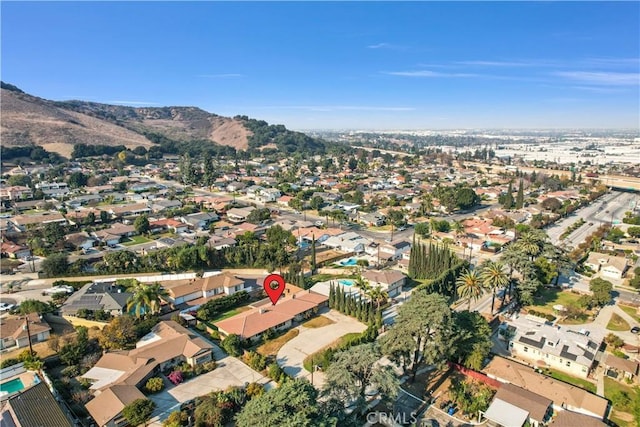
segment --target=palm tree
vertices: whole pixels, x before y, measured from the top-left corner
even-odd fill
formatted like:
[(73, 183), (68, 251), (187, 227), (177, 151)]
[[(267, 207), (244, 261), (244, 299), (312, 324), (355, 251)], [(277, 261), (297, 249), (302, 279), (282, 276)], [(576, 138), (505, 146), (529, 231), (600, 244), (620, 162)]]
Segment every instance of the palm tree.
[(485, 287), (492, 290), (492, 294), (491, 315), (494, 311), (494, 305), (496, 292), (496, 288), (501, 287), (505, 287), (509, 282), (509, 278), (504, 269), (503, 263), (495, 262), (491, 260), (486, 260), (480, 267), (480, 276)]
[(457, 278), (456, 283), (458, 295), (463, 298), (468, 298), (469, 304), (469, 312), (471, 308), (471, 302), (480, 298), (483, 293), (483, 283), (477, 271), (478, 270), (467, 270), (469, 269), (463, 271), (461, 275)]
[(376, 303), (377, 307), (377, 310), (381, 310), (380, 309), (381, 304), (385, 302), (388, 298), (388, 293), (379, 286), (374, 287), (370, 287), (367, 295), (371, 301)]
[(154, 314), (160, 312), (160, 306), (162, 301), (168, 301), (168, 293), (159, 283), (147, 284), (137, 282), (126, 290), (132, 293), (127, 302), (127, 310), (129, 311), (134, 310), (136, 317), (147, 314)]

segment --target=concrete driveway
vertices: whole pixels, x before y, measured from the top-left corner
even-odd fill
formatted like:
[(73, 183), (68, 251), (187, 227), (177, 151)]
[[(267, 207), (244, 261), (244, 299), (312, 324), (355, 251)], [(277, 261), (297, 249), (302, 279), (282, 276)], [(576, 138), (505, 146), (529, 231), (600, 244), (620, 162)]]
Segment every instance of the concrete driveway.
[[(277, 362), (288, 375), (297, 378), (306, 378), (311, 380), (311, 374), (303, 368), (303, 360), (309, 355), (327, 346), (345, 334), (354, 332), (358, 333), (366, 330), (366, 325), (350, 317), (344, 315), (334, 310), (327, 311), (321, 314), (337, 323), (318, 328), (306, 328), (300, 325), (298, 328), (300, 332), (298, 336), (285, 344), (279, 351), (277, 355)], [(324, 377), (320, 371), (314, 375), (314, 384), (317, 386), (323, 383)]]
[(166, 419), (171, 412), (179, 409), (180, 404), (187, 401), (214, 391), (224, 390), (232, 386), (243, 386), (252, 382), (257, 382), (269, 389), (271, 385), (267, 385), (270, 379), (253, 370), (238, 359), (230, 356), (225, 353), (218, 347), (214, 345), (214, 355), (217, 365), (216, 369), (208, 373), (196, 377), (176, 386), (171, 386), (160, 393), (149, 397), (157, 406), (149, 426), (162, 426), (162, 420)]

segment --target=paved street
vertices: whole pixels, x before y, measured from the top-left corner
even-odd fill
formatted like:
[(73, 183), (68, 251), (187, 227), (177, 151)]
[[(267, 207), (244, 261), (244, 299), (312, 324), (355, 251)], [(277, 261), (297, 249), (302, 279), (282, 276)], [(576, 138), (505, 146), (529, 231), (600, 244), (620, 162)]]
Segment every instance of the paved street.
[[(305, 357), (329, 345), (342, 336), (348, 333), (361, 332), (367, 329), (365, 325), (350, 317), (344, 315), (334, 310), (331, 310), (322, 314), (322, 315), (335, 321), (336, 323), (318, 328), (306, 328), (301, 326), (297, 327), (300, 331), (299, 335), (288, 342), (280, 349), (277, 355), (277, 362), (284, 370), (289, 375), (296, 378), (306, 378), (311, 382), (311, 374), (303, 368), (303, 362)], [(313, 384), (318, 387), (324, 383), (324, 377), (322, 372), (315, 372)]]
[[(551, 241), (554, 245), (558, 245), (568, 247), (575, 247), (585, 240), (587, 236), (596, 231), (599, 226), (617, 221), (621, 221), (626, 211), (630, 210), (630, 204), (638, 200), (638, 195), (631, 193), (614, 191), (603, 196), (593, 203), (579, 210), (572, 215), (554, 224), (546, 229)], [(581, 217), (586, 223), (580, 227), (564, 239), (560, 241), (560, 236), (567, 228), (580, 219)]]

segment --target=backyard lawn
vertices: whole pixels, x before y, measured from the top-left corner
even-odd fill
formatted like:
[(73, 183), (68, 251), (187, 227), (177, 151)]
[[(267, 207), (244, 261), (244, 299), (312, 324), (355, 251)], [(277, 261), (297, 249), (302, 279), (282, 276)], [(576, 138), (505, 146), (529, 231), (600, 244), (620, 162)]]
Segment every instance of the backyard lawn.
[(640, 315), (637, 314), (637, 309), (634, 307), (623, 305), (619, 305), (620, 308), (626, 313), (630, 316), (634, 318), (637, 322), (640, 322)]
[(614, 331), (628, 331), (630, 328), (630, 326), (622, 317), (615, 313), (613, 313), (606, 327), (606, 329)]
[(132, 236), (127, 238), (128, 240), (121, 243), (124, 246), (130, 246), (145, 243), (151, 242), (151, 240), (143, 236), (137, 235), (136, 236)]
[(633, 401), (636, 397), (637, 390), (610, 378), (604, 377), (604, 383), (605, 397), (611, 401), (613, 409), (612, 414), (610, 418), (614, 419), (619, 425), (635, 425), (630, 421), (634, 420), (631, 414)]
[(251, 308), (246, 306), (242, 307), (240, 307), (232, 309), (222, 313), (210, 320), (209, 319), (209, 323), (213, 324), (213, 323), (226, 319), (235, 315), (246, 311), (251, 310)]
[(592, 382), (585, 379), (575, 377), (565, 373), (552, 369), (544, 369), (545, 374), (551, 377), (564, 382), (571, 384), (589, 391), (589, 392), (596, 393), (596, 384), (592, 383)]

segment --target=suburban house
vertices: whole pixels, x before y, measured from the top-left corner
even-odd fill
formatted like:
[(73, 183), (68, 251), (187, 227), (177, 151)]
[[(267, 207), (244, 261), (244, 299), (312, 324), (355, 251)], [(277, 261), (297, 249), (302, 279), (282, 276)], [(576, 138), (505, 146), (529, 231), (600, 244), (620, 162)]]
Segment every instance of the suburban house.
[(166, 231), (170, 231), (176, 233), (180, 233), (184, 232), (188, 230), (188, 225), (181, 222), (172, 218), (167, 218), (149, 222), (149, 226), (150, 232), (155, 233), (161, 233)]
[(45, 382), (40, 382), (35, 385), (24, 389), (16, 394), (10, 396), (0, 409), (0, 425), (10, 427), (73, 427), (74, 425), (61, 408)]
[(215, 323), (220, 333), (226, 336), (234, 334), (245, 340), (256, 341), (260, 339), (263, 333), (270, 329), (279, 331), (289, 329), (295, 321), (299, 321), (315, 315), (320, 307), (328, 304), (328, 297), (311, 291), (301, 291), (284, 297), (274, 305), (267, 301), (253, 309)]
[(484, 415), (489, 421), (488, 426), (521, 427), (526, 424), (532, 427), (545, 426), (553, 413), (552, 400), (512, 384), (503, 384), (498, 390)]
[(78, 311), (82, 309), (94, 311), (103, 310), (115, 316), (123, 314), (126, 310), (127, 301), (132, 294), (124, 290), (122, 286), (115, 285), (113, 281), (95, 282), (89, 283), (73, 294), (65, 301), (61, 308), (62, 316), (76, 316)]
[(238, 278), (227, 272), (203, 278), (168, 281), (163, 282), (163, 287), (168, 291), (170, 299), (176, 305), (202, 298), (209, 298), (214, 296), (223, 294), (230, 295), (235, 293), (244, 289), (244, 280)]
[(1, 244), (0, 248), (1, 255), (13, 259), (25, 259), (32, 253), (27, 247), (20, 245), (8, 240), (3, 240)]
[(614, 355), (608, 354), (604, 362), (604, 365), (607, 375), (611, 377), (618, 378), (621, 374), (624, 379), (632, 380), (633, 381), (638, 374), (639, 364), (636, 360), (624, 359)]
[(22, 186), (4, 186), (0, 188), (0, 200), (19, 200), (27, 198), (32, 198), (33, 194), (32, 190), (28, 187)]
[(359, 219), (362, 224), (369, 226), (381, 226), (385, 223), (386, 219), (385, 215), (378, 213), (375, 212), (371, 213), (367, 213), (363, 215), (360, 215)]
[(368, 246), (369, 241), (358, 234), (354, 232), (347, 232), (342, 234), (331, 236), (322, 243), (327, 247), (349, 253), (363, 253), (367, 244)]
[(391, 298), (398, 296), (401, 292), (406, 279), (405, 275), (399, 271), (395, 270), (368, 270), (363, 273), (362, 277), (369, 282), (372, 287), (380, 287)]
[(81, 232), (69, 234), (65, 236), (65, 242), (74, 249), (78, 250), (82, 249), (86, 250), (92, 248), (96, 243), (96, 238), (92, 237), (85, 231)]
[(251, 207), (246, 207), (244, 208), (234, 208), (230, 209), (226, 212), (227, 220), (233, 223), (240, 223), (245, 221), (249, 215), (255, 208)]
[(407, 241), (397, 241), (390, 243), (386, 243), (379, 246), (380, 254), (380, 259), (390, 259), (395, 260), (401, 258), (404, 253), (408, 253), (411, 248), (411, 243)]
[(154, 200), (150, 207), (152, 212), (157, 213), (172, 209), (181, 208), (183, 204), (179, 200), (159, 199), (158, 200)]
[(561, 326), (554, 326), (533, 321), (525, 322), (518, 322), (515, 335), (509, 340), (509, 348), (513, 356), (524, 359), (540, 366), (547, 366), (583, 378), (587, 378), (595, 359), (596, 353), (603, 339), (596, 339), (572, 330), (567, 329)]
[(233, 192), (237, 192), (245, 188), (247, 184), (241, 181), (235, 181), (237, 182), (232, 182), (227, 185), (226, 188), (227, 191), (233, 193)]
[(261, 188), (258, 192), (257, 196), (257, 200), (264, 203), (276, 202), (281, 196), (281, 191), (275, 188)]
[(527, 366), (495, 355), (492, 360), (486, 365), (483, 371), (487, 376), (503, 383), (509, 383), (543, 396), (553, 401), (553, 407), (556, 412), (566, 412), (582, 414), (598, 420), (606, 419), (609, 402), (604, 398), (591, 393), (581, 388), (544, 375)]
[(60, 223), (64, 225), (67, 221), (63, 215), (56, 211), (47, 211), (49, 212), (30, 214), (18, 215), (9, 219), (20, 231), (25, 232), (28, 226), (33, 226), (37, 227), (42, 226), (48, 223)]
[(137, 234), (134, 225), (127, 225), (120, 223), (114, 223), (109, 228), (93, 232), (92, 235), (98, 239), (102, 243), (109, 246), (114, 246), (118, 244), (123, 237), (129, 237)]
[(0, 319), (0, 350), (13, 349), (28, 347), (31, 340), (31, 344), (46, 341), (50, 336), (51, 326), (36, 313), (32, 313), (28, 315), (28, 324), (25, 316), (11, 316)]
[(103, 210), (107, 211), (113, 218), (122, 218), (126, 217), (139, 216), (145, 214), (149, 214), (151, 210), (146, 203), (132, 203), (134, 204), (120, 205), (112, 205), (104, 208)]
[(624, 275), (629, 268), (629, 266), (626, 258), (622, 256), (616, 256), (595, 252), (591, 252), (584, 264), (596, 272), (601, 272), (602, 276), (611, 278), (620, 279), (624, 277)]
[(40, 182), (35, 184), (35, 188), (41, 190), (47, 197), (51, 197), (55, 198), (59, 197), (64, 196), (70, 192), (67, 182), (55, 182), (51, 183), (45, 182)]
[(117, 426), (124, 425), (122, 411), (125, 406), (137, 399), (145, 397), (138, 389), (152, 376), (178, 365), (186, 363), (193, 367), (212, 361), (212, 346), (198, 336), (174, 321), (162, 321), (155, 326), (152, 331), (141, 339), (133, 350), (108, 352), (103, 355), (93, 368), (86, 372), (82, 377), (93, 382), (90, 388), (96, 396), (86, 404), (86, 409), (99, 426)]
[(191, 228), (197, 230), (204, 230), (208, 229), (210, 225), (214, 222), (219, 220), (219, 216), (213, 212), (203, 212), (197, 213), (189, 214), (180, 218), (181, 221), (186, 224)]

